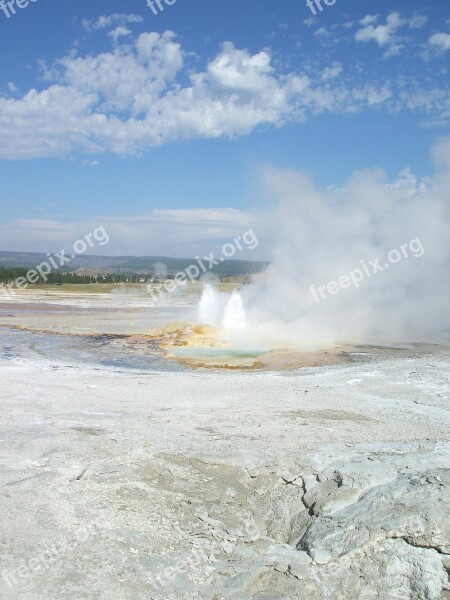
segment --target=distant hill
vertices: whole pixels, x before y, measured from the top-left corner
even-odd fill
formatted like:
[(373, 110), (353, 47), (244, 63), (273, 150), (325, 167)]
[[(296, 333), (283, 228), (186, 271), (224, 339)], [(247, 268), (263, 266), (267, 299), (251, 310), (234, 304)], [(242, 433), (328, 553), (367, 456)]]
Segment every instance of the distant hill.
[[(173, 275), (198, 262), (194, 259), (184, 259), (158, 256), (150, 257), (137, 257), (129, 256), (113, 257), (89, 255), (79, 255), (66, 264), (62, 271), (69, 272), (81, 269), (97, 270), (106, 273), (137, 273), (148, 274), (155, 273)], [(212, 272), (220, 276), (252, 275), (263, 271), (270, 263), (259, 261), (233, 260), (227, 260), (213, 267)], [(0, 265), (9, 268), (14, 267), (33, 268), (43, 262), (49, 261), (47, 255), (42, 253), (32, 253), (0, 251)]]

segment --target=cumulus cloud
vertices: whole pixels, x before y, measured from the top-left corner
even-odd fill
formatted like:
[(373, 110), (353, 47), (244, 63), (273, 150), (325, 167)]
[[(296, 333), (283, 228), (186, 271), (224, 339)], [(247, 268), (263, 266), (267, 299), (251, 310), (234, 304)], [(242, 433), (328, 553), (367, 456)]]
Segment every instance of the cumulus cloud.
[(373, 25), (374, 17), (368, 15), (362, 22), (365, 26), (356, 32), (355, 39), (363, 42), (374, 41), (381, 47), (392, 44), (395, 32), (404, 24), (398, 12), (393, 12), (387, 16), (386, 24), (382, 25)]
[(321, 80), (328, 81), (326, 80), (331, 80), (337, 78), (343, 71), (343, 67), (341, 63), (337, 61), (334, 61), (331, 67), (326, 67), (323, 71), (321, 75)]
[[(397, 83), (344, 79), (339, 64), (307, 74), (301, 71), (287, 73), (277, 71), (269, 50), (252, 53), (226, 42), (217, 55), (209, 60), (203, 69), (193, 70), (189, 62), (189, 54), (184, 51), (173, 32), (147, 33), (122, 41), (123, 30), (116, 31), (116, 40), (111, 51), (82, 56), (73, 51), (44, 70), (44, 80), (49, 83), (43, 90), (31, 89), (22, 95), (7, 95), (0, 98), (0, 158), (21, 159), (67, 155), (75, 151), (90, 153), (112, 152), (118, 155), (136, 154), (170, 141), (200, 138), (215, 138), (245, 135), (262, 125), (280, 126), (291, 121), (302, 122), (315, 115), (326, 113), (340, 114), (352, 113), (392, 102)], [(439, 96), (440, 102), (448, 105), (446, 97)], [(433, 110), (433, 99), (429, 100), (428, 110)]]
[(435, 33), (429, 39), (429, 45), (440, 53), (450, 50), (450, 34), (446, 33)]
[(386, 49), (384, 56), (386, 58), (398, 55), (405, 46), (400, 42), (400, 38), (397, 33), (401, 28), (408, 27), (412, 29), (422, 28), (427, 22), (427, 17), (423, 15), (415, 15), (410, 18), (402, 18), (398, 12), (392, 12), (387, 17), (385, 24), (376, 24), (379, 19), (379, 15), (367, 15), (359, 22), (363, 27), (358, 30), (355, 35), (355, 40), (361, 42), (367, 42), (374, 41), (381, 47)]
[(113, 38), (114, 41), (116, 41), (121, 37), (125, 37), (131, 35), (132, 31), (131, 30), (127, 28), (122, 26), (117, 27), (111, 31), (110, 31), (108, 35)]

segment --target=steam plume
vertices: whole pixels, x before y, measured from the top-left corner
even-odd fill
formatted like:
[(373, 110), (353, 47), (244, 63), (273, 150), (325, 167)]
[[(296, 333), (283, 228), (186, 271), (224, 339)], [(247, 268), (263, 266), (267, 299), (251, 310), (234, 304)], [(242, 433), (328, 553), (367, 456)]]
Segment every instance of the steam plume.
[[(275, 217), (271, 219), (273, 226), (273, 258), (271, 266), (251, 285), (241, 291), (245, 312), (245, 328), (228, 327), (236, 343), (270, 346), (292, 346), (304, 349), (314, 349), (345, 343), (435, 340), (440, 339), (450, 331), (449, 306), (450, 258), (449, 211), (450, 187), (450, 136), (437, 144), (432, 151), (438, 169), (433, 178), (418, 181), (409, 170), (404, 170), (396, 181), (389, 183), (381, 170), (368, 170), (355, 173), (342, 190), (319, 191), (306, 174), (269, 169), (265, 176), (266, 183), (276, 201)], [(358, 268), (364, 275), (355, 275), (358, 284), (341, 278), (355, 272)], [(381, 269), (374, 273), (370, 262), (378, 258)], [(316, 291), (316, 297), (311, 291), (311, 285)]]

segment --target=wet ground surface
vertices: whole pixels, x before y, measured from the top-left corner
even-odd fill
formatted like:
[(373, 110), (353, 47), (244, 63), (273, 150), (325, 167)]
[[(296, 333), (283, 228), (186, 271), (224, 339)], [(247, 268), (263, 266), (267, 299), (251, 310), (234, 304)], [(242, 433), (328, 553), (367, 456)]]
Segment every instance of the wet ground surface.
[(126, 370), (153, 371), (180, 371), (186, 368), (172, 361), (165, 360), (156, 344), (149, 341), (137, 348), (130, 348), (124, 342), (124, 336), (104, 335), (94, 336), (66, 335), (15, 330), (2, 327), (0, 331), (0, 357), (8, 360), (19, 359), (28, 360), (45, 359), (54, 361), (55, 365), (74, 366), (89, 366), (93, 368), (110, 368)]
[(374, 358), (380, 360), (429, 353), (432, 357), (439, 349), (439, 344), (403, 344), (389, 345), (341, 346), (310, 353), (285, 348), (269, 351), (251, 347), (232, 347), (214, 328), (196, 325), (197, 307), (203, 289), (201, 285), (196, 285), (180, 294), (166, 295), (156, 306), (151, 303), (145, 287), (99, 286), (65, 286), (58, 288), (24, 290), (16, 293), (13, 301), (0, 302), (0, 357), (9, 360), (50, 360), (57, 366), (84, 366), (138, 371), (185, 371), (190, 369), (211, 370), (227, 369), (260, 370), (286, 373), (300, 368), (340, 364), (363, 363)]

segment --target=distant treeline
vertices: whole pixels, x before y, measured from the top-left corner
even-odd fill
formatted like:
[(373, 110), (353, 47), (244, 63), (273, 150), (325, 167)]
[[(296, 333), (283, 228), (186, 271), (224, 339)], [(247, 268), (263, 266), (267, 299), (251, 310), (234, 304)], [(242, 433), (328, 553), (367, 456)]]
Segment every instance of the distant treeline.
[[(71, 284), (114, 283), (121, 282), (128, 283), (144, 283), (152, 281), (153, 277), (151, 275), (133, 274), (109, 274), (87, 275), (72, 273), (65, 273), (56, 271), (46, 275), (47, 282), (40, 276), (37, 284)], [(29, 269), (16, 267), (8, 268), (0, 265), (0, 283), (10, 283), (21, 277), (26, 277)]]
[[(97, 281), (96, 277), (88, 275), (80, 275), (69, 273), (63, 273), (56, 271), (46, 275), (47, 282), (40, 276), (37, 283), (41, 284), (46, 283), (50, 284), (61, 283), (94, 283)], [(0, 265), (0, 283), (10, 283), (21, 277), (25, 278), (30, 269), (15, 267), (8, 268)]]

